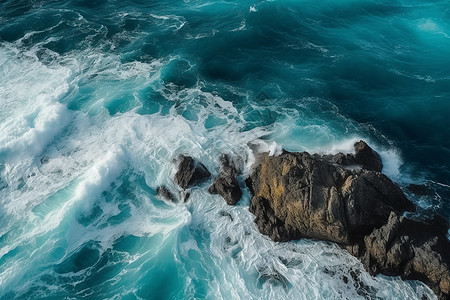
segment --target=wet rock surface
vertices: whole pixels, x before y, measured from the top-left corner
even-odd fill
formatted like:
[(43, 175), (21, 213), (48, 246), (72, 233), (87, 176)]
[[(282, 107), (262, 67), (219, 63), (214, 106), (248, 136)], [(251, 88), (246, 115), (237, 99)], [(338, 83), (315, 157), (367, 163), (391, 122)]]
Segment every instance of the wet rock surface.
[(401, 214), (404, 210), (414, 210), (414, 206), (404, 195), (400, 188), (382, 173), (364, 169), (353, 170), (336, 163), (334, 157), (314, 155), (305, 152), (301, 153), (293, 153), (285, 151), (280, 156), (269, 156), (266, 152), (257, 156), (253, 172), (247, 180), (247, 184), (254, 196), (251, 201), (250, 209), (256, 216), (257, 225), (266, 234), (276, 241), (285, 241), (304, 237), (322, 239), (343, 244), (347, 244), (359, 239), (387, 222), (391, 211)]
[(226, 155), (222, 155), (220, 159), (221, 163), (221, 168), (220, 172), (218, 176), (208, 190), (212, 194), (218, 194), (222, 196), (229, 205), (235, 205), (239, 201), (242, 196), (242, 192), (238, 182), (237, 177), (240, 173), (240, 171), (232, 160), (230, 156)]
[(421, 280), (432, 288), (440, 299), (449, 299), (450, 286), (449, 265), (450, 246), (446, 236), (449, 225), (444, 219), (436, 217), (430, 221), (421, 221), (413, 220), (400, 216), (406, 211), (414, 211), (415, 207), (406, 197), (398, 186), (382, 173), (381, 157), (364, 142), (355, 143), (355, 154), (320, 155), (316, 154), (283, 152), (278, 156), (270, 156), (266, 153), (258, 154), (253, 169), (246, 183), (253, 195), (249, 209), (255, 216), (255, 221), (260, 232), (277, 241), (286, 241), (304, 238), (312, 238), (336, 242), (360, 259), (368, 271), (372, 274), (382, 273), (388, 275), (402, 276), (402, 278)]
[(434, 216), (431, 220), (420, 221), (409, 219), (398, 215), (392, 212), (386, 225), (374, 230), (371, 234), (365, 237), (361, 249), (360, 258), (367, 270), (372, 274), (382, 273), (387, 275), (400, 276), (405, 279), (421, 280), (433, 289), (434, 292), (442, 299), (447, 299), (450, 295), (450, 271), (448, 267), (450, 262), (450, 243), (446, 236), (449, 225), (446, 220), (438, 216)]
[(158, 186), (156, 190), (157, 195), (167, 200), (174, 202), (178, 202), (177, 198), (172, 194), (166, 186)]
[(193, 158), (189, 156), (187, 156), (180, 154), (177, 159), (178, 166), (177, 171), (175, 175), (175, 183), (184, 189), (188, 188), (201, 183), (210, 178), (211, 174), (204, 165)]

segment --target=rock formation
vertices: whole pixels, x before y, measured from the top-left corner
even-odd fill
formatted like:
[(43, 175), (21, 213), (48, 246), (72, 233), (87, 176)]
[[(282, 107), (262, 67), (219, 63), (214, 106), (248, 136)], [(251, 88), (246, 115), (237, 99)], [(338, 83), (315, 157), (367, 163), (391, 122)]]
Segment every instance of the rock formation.
[(156, 194), (161, 197), (167, 200), (174, 202), (178, 202), (177, 198), (172, 194), (166, 186), (158, 186), (156, 190)]
[(392, 212), (386, 225), (374, 230), (371, 234), (365, 237), (363, 242), (360, 247), (359, 256), (366, 269), (373, 275), (380, 273), (395, 276), (402, 276), (403, 279), (421, 280), (429, 286), (435, 291), (439, 298), (444, 299), (448, 298), (450, 294), (450, 259), (449, 255), (450, 247), (450, 242), (446, 236), (448, 224), (445, 220), (437, 216), (430, 220), (424, 221), (412, 220), (398, 215)]
[(242, 192), (240, 188), (239, 183), (236, 177), (241, 173), (228, 155), (222, 155), (220, 159), (221, 163), (221, 169), (219, 175), (215, 180), (208, 190), (212, 194), (218, 194), (222, 196), (226, 201), (230, 205), (235, 205), (239, 201), (242, 196)]
[(449, 296), (449, 250), (448, 241), (445, 235), (449, 225), (443, 221), (427, 223), (411, 220), (400, 216), (406, 211), (412, 211), (416, 208), (405, 196), (399, 187), (381, 172), (382, 166), (381, 157), (364, 142), (355, 143), (355, 154), (320, 155), (305, 153), (291, 153), (284, 150), (280, 156), (270, 156), (266, 153), (258, 154), (253, 170), (246, 182), (253, 195), (249, 210), (256, 215), (255, 221), (260, 231), (276, 241), (286, 241), (303, 238), (314, 238), (338, 243), (352, 254), (360, 258), (368, 271), (374, 274), (400, 275), (404, 278), (421, 280), (430, 286), (442, 300)]
[[(285, 151), (280, 155), (271, 157), (266, 153), (260, 154), (256, 159), (256, 164), (252, 173), (247, 181), (249, 187), (254, 196), (251, 201), (250, 209), (256, 216), (256, 222), (261, 231), (277, 241), (285, 241), (307, 237), (327, 240), (343, 244), (347, 244), (368, 234), (375, 228), (380, 227), (386, 223), (391, 211), (401, 214), (404, 210), (413, 210), (414, 206), (404, 195), (400, 188), (384, 175), (378, 172), (367, 170), (363, 164), (363, 169), (351, 169), (335, 162), (338, 157), (314, 155), (305, 152), (301, 153), (292, 153)], [(357, 160), (352, 156), (347, 155), (346, 164), (350, 161), (353, 163)], [(371, 156), (371, 149), (365, 153)], [(368, 160), (364, 158), (359, 159), (364, 162)]]
[(175, 175), (175, 183), (179, 185), (181, 188), (185, 189), (191, 187), (204, 181), (210, 178), (211, 174), (202, 163), (201, 163), (189, 156), (185, 156), (180, 154), (177, 159), (178, 166), (177, 171)]

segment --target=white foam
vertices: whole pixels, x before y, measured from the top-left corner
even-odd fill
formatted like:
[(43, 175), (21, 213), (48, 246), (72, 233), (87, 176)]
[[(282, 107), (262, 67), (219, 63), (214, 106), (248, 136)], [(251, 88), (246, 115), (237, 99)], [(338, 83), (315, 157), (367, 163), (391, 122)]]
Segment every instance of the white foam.
[(30, 115), (26, 116), (20, 116), (11, 121), (7, 121), (0, 125), (0, 132), (8, 133), (0, 138), (0, 155), (6, 162), (11, 163), (26, 157), (32, 157), (40, 155), (46, 146), (50, 144), (54, 139), (70, 121), (70, 114), (64, 106), (56, 102), (55, 104), (43, 105)]
[[(379, 276), (373, 277), (366, 273), (359, 261), (344, 250), (334, 244), (308, 240), (286, 243), (276, 243), (260, 234), (253, 221), (254, 216), (249, 212), (246, 205), (229, 206), (218, 196), (212, 196), (203, 191), (192, 194), (188, 207), (192, 212), (193, 219), (182, 238), (186, 241), (178, 245), (182, 276), (189, 278), (189, 282), (208, 276), (218, 277), (220, 284), (212, 282), (208, 288), (212, 298), (226, 298), (235, 296), (248, 299), (286, 299), (335, 298), (357, 299), (362, 298), (359, 291), (360, 281), (374, 290), (372, 297), (386, 297), (415, 299), (423, 294), (433, 298), (432, 291), (422, 284), (413, 285), (398, 278)], [(191, 261), (191, 255), (194, 250), (198, 261), (206, 262), (201, 268)], [(202, 239), (204, 230), (208, 233), (209, 241), (202, 244), (196, 242)], [(188, 284), (184, 293), (187, 297), (194, 296), (194, 292)]]
[(399, 178), (402, 174), (400, 173), (400, 169), (403, 164), (403, 160), (402, 160), (400, 152), (396, 148), (393, 148), (389, 149), (381, 149), (377, 151), (382, 159), (383, 164), (383, 168), (382, 172), (386, 174), (388, 176), (394, 179), (399, 179)]
[(124, 152), (120, 148), (107, 152), (105, 156), (99, 161), (86, 173), (85, 178), (76, 188), (75, 195), (76, 200), (83, 201), (82, 209), (85, 214), (89, 213), (92, 207), (93, 202), (101, 192), (107, 190), (112, 181), (119, 176), (126, 166), (126, 161)]
[(53, 69), (42, 64), (34, 56), (28, 56), (12, 47), (0, 47), (0, 57), (7, 58), (0, 62), (0, 80), (2, 84), (0, 88), (0, 104), (2, 108), (0, 115), (0, 159), (9, 164), (21, 159), (31, 158), (40, 154), (66, 126), (70, 120), (71, 116), (66, 107), (57, 101), (68, 91), (68, 81), (70, 74), (70, 70), (64, 67)]
[(313, 152), (323, 153), (327, 154), (348, 153), (354, 153), (354, 144), (359, 141), (363, 140), (380, 155), (383, 163), (383, 167), (382, 172), (388, 176), (393, 179), (400, 179), (399, 177), (401, 176), (400, 169), (403, 163), (400, 152), (397, 148), (391, 146), (387, 148), (381, 147), (375, 143), (366, 138), (362, 137), (354, 137), (352, 138), (343, 140), (335, 142), (330, 145), (321, 146), (312, 151)]
[[(205, 288), (209, 297), (221, 299), (251, 299), (358, 298), (357, 282), (347, 274), (356, 270), (364, 283), (375, 288), (380, 297), (394, 295), (399, 298), (414, 298), (418, 296), (417, 288), (396, 278), (372, 277), (365, 272), (358, 261), (336, 245), (306, 240), (289, 243), (275, 243), (259, 233), (253, 221), (254, 217), (248, 210), (249, 195), (245, 194), (237, 206), (229, 206), (218, 196), (212, 196), (203, 188), (193, 188), (188, 204), (168, 205), (155, 199), (147, 189), (170, 183), (173, 158), (181, 152), (198, 158), (211, 170), (218, 169), (218, 158), (221, 153), (237, 153), (246, 163), (247, 172), (254, 156), (247, 144), (253, 140), (272, 155), (280, 154), (282, 144), (258, 139), (274, 131), (272, 126), (260, 127), (245, 132), (245, 121), (232, 102), (196, 87), (181, 91), (162, 85), (158, 77), (163, 62), (122, 64), (117, 56), (92, 52), (75, 52), (58, 59), (52, 72), (46, 73), (44, 66), (31, 59), (31, 66), (42, 67), (52, 85), (59, 81), (60, 74), (72, 74), (61, 79), (70, 87), (70, 98), (76, 95), (77, 87), (88, 84), (104, 86), (95, 91), (81, 111), (68, 113), (73, 120), (68, 131), (59, 123), (66, 119), (64, 110), (58, 110), (60, 93), (50, 100), (41, 100), (46, 106), (32, 114), (24, 115), (21, 122), (14, 123), (14, 128), (23, 128), (24, 134), (32, 129), (42, 128), (32, 133), (45, 140), (40, 149), (31, 150), (17, 142), (10, 144), (9, 149), (22, 149), (22, 154), (30, 156), (44, 155), (50, 160), (42, 165), (37, 158), (20, 167), (8, 165), (3, 173), (8, 185), (0, 194), (8, 219), (5, 226), (0, 229), (14, 232), (14, 224), (23, 225), (15, 240), (0, 246), (0, 257), (20, 245), (32, 245), (19, 253), (16, 262), (7, 266), (8, 270), (0, 274), (1, 287), (11, 283), (28, 288), (19, 275), (30, 269), (41, 275), (34, 267), (34, 263), (39, 266), (41, 257), (53, 250), (56, 243), (61, 241), (65, 248), (64, 259), (89, 240), (98, 242), (102, 251), (111, 250), (116, 239), (129, 234), (144, 238), (162, 234), (162, 241), (137, 246), (125, 259), (134, 265), (126, 266), (120, 276), (127, 277), (127, 271), (135, 275), (152, 260), (167, 243), (173, 243), (173, 259), (181, 278), (186, 280), (184, 298), (194, 298), (195, 291), (194, 281), (208, 279), (209, 288)], [(168, 114), (139, 115), (133, 110), (111, 116), (105, 112), (104, 105), (131, 86), (138, 90), (150, 85), (175, 104)], [(320, 132), (322, 140), (311, 142), (296, 141), (302, 147), (312, 149), (327, 137), (330, 144), (323, 151), (345, 151), (352, 148), (355, 139), (341, 141), (319, 124), (306, 124), (311, 132)], [(35, 215), (32, 209), (66, 187), (66, 195), (42, 216)], [(108, 220), (120, 212), (119, 205), (127, 205), (131, 216), (119, 223), (109, 224)], [(12, 103), (5, 114), (10, 119), (14, 110), (23, 110), (25, 103), (17, 101)], [(120, 186), (130, 184), (128, 195), (120, 194)], [(25, 178), (23, 189), (16, 189), (19, 178)], [(188, 110), (194, 116), (191, 121), (181, 115)], [(212, 115), (216, 120), (212, 127), (205, 125)], [(37, 90), (32, 93), (47, 95), (53, 85), (48, 90)], [(294, 119), (298, 117), (294, 111), (286, 111), (286, 115)], [(100, 215), (91, 215), (95, 207), (100, 207)], [(324, 268), (331, 269), (336, 275), (325, 274)], [(104, 191), (108, 192), (108, 202), (101, 197)], [(87, 225), (79, 221), (84, 217), (89, 218)], [(146, 188), (138, 181), (142, 176), (145, 180)], [(14, 96), (14, 84), (7, 92)], [(348, 276), (348, 284), (343, 283), (342, 276)], [(388, 152), (382, 159), (393, 159)], [(28, 179), (24, 174), (36, 173)], [(425, 295), (430, 296), (431, 292), (425, 288)], [(119, 78), (113, 85), (110, 80)], [(230, 217), (220, 211), (230, 213)]]
[(446, 38), (450, 38), (450, 34), (444, 29), (446, 29), (445, 25), (444, 27), (439, 25), (436, 20), (435, 20), (429, 18), (425, 19), (421, 19), (417, 22), (417, 26), (421, 31), (432, 34), (436, 35), (440, 35)]

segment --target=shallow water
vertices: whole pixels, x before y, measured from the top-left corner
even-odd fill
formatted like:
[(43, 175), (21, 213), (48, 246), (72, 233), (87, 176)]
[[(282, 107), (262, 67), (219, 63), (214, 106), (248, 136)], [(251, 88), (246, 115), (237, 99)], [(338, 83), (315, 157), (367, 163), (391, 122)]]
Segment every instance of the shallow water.
[(110, 298), (115, 299), (343, 299), (418, 299), (435, 296), (424, 284), (383, 276), (371, 277), (357, 260), (333, 244), (308, 240), (276, 244), (259, 233), (248, 210), (249, 196), (247, 189), (238, 205), (231, 208), (220, 197), (207, 194), (208, 183), (193, 189), (188, 204), (169, 204), (156, 197), (156, 187), (163, 184), (174, 190), (172, 160), (181, 152), (198, 158), (214, 173), (218, 173), (220, 153), (240, 155), (246, 176), (254, 156), (247, 143), (260, 144), (260, 149), (275, 152), (280, 149), (329, 153), (351, 151), (354, 142), (364, 138), (382, 155), (385, 173), (403, 187), (410, 183), (426, 183), (433, 195), (422, 197), (407, 195), (420, 206), (419, 214), (435, 210), (450, 218), (450, 141), (448, 116), (450, 112), (450, 8), (447, 1), (226, 1), (8, 1), (0, 1), (0, 228), (0, 299)]

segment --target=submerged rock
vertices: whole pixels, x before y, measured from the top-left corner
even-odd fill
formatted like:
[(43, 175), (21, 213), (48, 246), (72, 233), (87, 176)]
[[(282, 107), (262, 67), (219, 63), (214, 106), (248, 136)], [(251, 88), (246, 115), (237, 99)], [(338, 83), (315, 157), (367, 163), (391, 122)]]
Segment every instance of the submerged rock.
[(177, 198), (170, 192), (166, 186), (158, 186), (156, 190), (157, 195), (167, 200), (169, 200), (173, 202), (178, 202)]
[[(268, 152), (257, 155), (253, 170), (246, 182), (253, 195), (249, 209), (256, 216), (255, 221), (261, 233), (265, 234), (275, 241), (286, 241), (303, 238), (313, 238), (335, 242), (346, 248), (351, 254), (361, 259), (366, 269), (372, 274), (399, 275), (406, 279), (418, 279), (429, 285), (441, 299), (448, 299), (450, 286), (449, 271), (450, 244), (446, 236), (449, 224), (439, 218), (431, 222), (420, 222), (401, 217), (403, 212), (416, 210), (414, 205), (408, 200), (399, 187), (381, 172), (382, 164), (380, 156), (364, 142), (355, 143), (355, 154), (320, 155), (316, 154), (283, 152), (278, 156), (269, 156)], [(359, 168), (350, 168), (358, 164)]]
[(236, 176), (240, 173), (238, 169), (235, 164), (228, 155), (222, 155), (220, 159), (221, 161), (221, 170), (218, 176), (208, 190), (212, 194), (219, 194), (226, 200), (227, 204), (231, 205), (235, 205), (239, 201), (242, 196), (242, 192), (240, 188), (239, 183)]
[(40, 159), (40, 163), (43, 165), (48, 163), (49, 162), (49, 158), (46, 156), (44, 156)]
[(201, 183), (209, 178), (210, 178), (211, 174), (202, 163), (201, 163), (189, 156), (185, 156), (180, 154), (178, 158), (178, 169), (175, 175), (175, 181), (181, 188), (185, 189), (190, 187)]
[(431, 192), (429, 188), (426, 185), (422, 184), (411, 184), (406, 187), (406, 189), (409, 191), (418, 196), (427, 196), (431, 194)]

